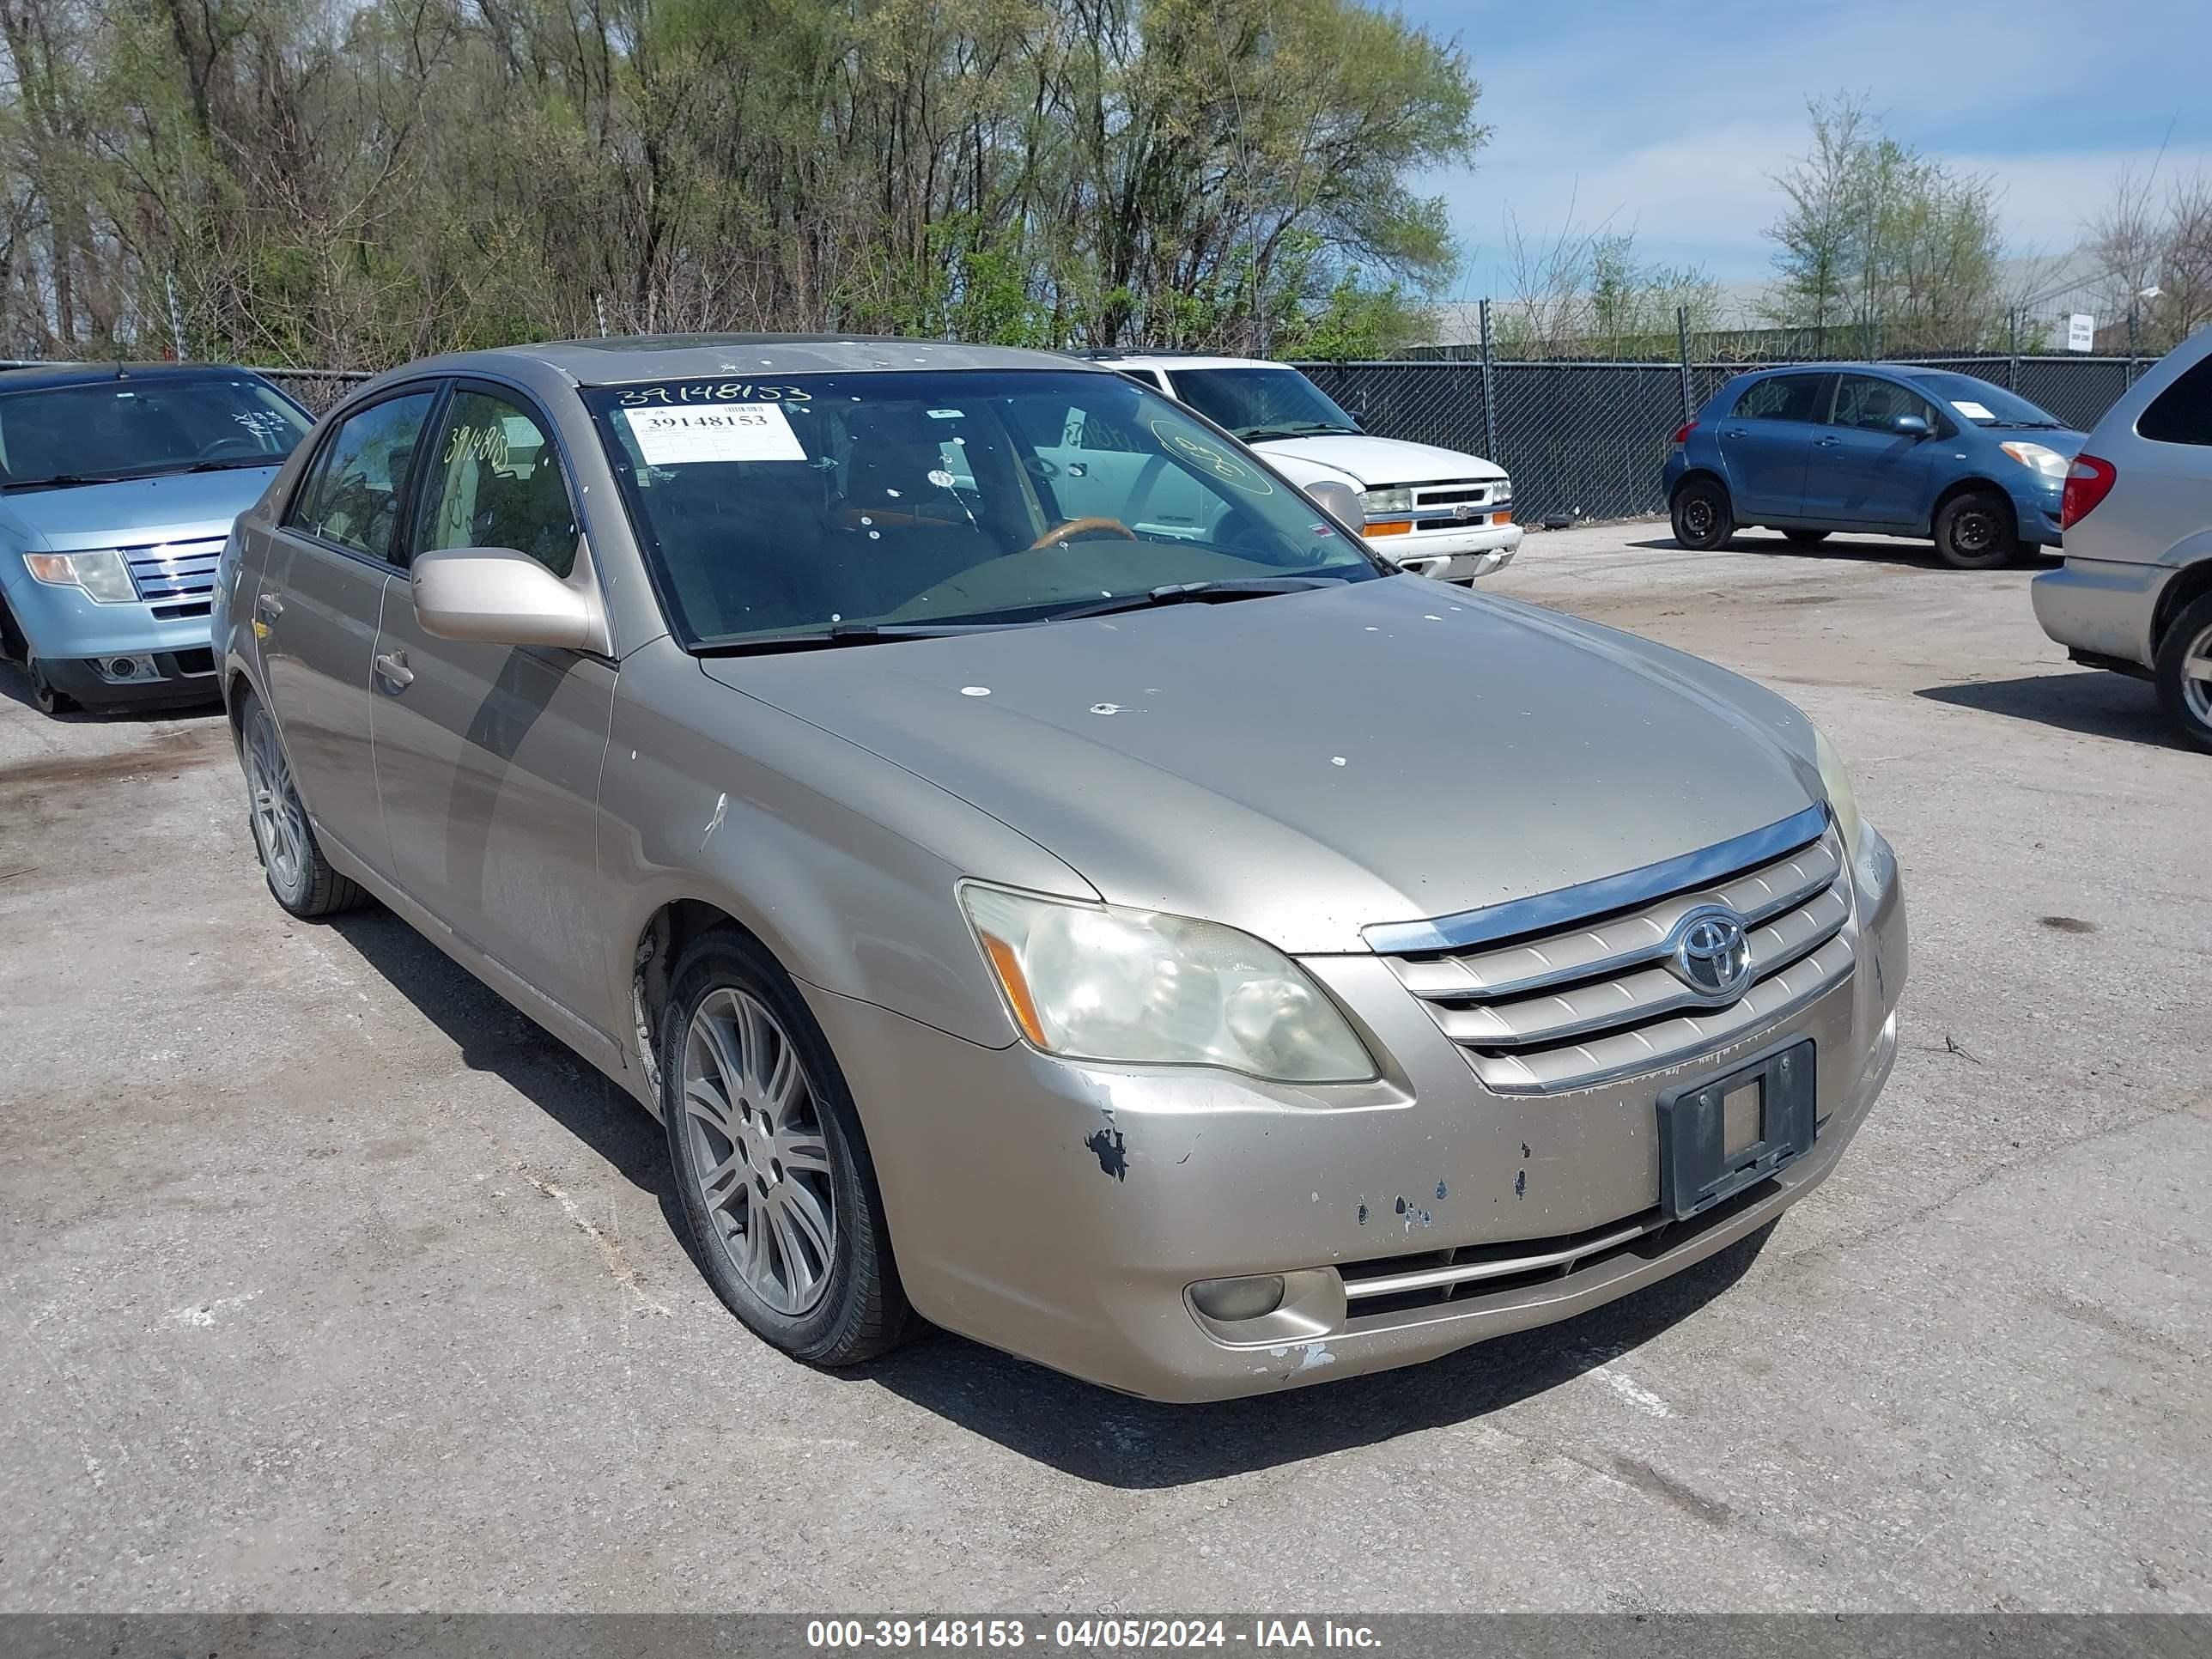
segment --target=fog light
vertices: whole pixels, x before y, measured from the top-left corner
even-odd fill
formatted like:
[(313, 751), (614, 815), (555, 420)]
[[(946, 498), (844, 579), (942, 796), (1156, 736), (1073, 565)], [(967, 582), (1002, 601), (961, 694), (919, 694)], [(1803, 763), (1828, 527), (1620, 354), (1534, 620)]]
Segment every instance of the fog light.
[(1195, 1308), (1210, 1318), (1225, 1322), (1255, 1319), (1273, 1312), (1282, 1304), (1285, 1282), (1280, 1275), (1262, 1275), (1240, 1278), (1212, 1279), (1193, 1284), (1188, 1293)]

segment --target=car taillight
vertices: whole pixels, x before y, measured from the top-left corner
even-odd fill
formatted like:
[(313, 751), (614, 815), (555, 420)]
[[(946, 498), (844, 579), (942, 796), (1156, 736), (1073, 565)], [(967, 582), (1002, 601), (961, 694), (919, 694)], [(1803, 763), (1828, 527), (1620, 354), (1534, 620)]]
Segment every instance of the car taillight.
[(1673, 436), (1672, 441), (1674, 446), (1683, 446), (1691, 433), (1695, 429), (1697, 423), (1694, 420), (1685, 423), (1677, 429)]
[(2102, 502), (2116, 482), (2117, 471), (2112, 464), (2087, 453), (2077, 455), (2065, 478), (2062, 499), (2060, 530), (2069, 530)]

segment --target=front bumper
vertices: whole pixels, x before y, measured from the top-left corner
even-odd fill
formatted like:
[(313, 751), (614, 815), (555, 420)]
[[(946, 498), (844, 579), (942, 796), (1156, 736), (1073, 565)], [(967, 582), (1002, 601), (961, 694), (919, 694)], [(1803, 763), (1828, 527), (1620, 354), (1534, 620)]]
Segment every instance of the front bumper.
[(210, 650), (210, 620), (204, 600), (186, 601), (200, 614), (162, 617), (148, 603), (100, 604), (79, 589), (26, 580), (8, 589), (8, 604), (46, 678), (56, 689), (88, 705), (195, 701), (219, 695)]
[[(1379, 957), (1346, 956), (1307, 960), (1368, 1036), (1387, 1072), (1372, 1084), (1303, 1090), (1197, 1068), (1109, 1068), (1057, 1062), (1022, 1046), (984, 1049), (873, 1006), (805, 987), (848, 1078), (871, 1146), (903, 1283), (919, 1311), (945, 1327), (1107, 1387), (1156, 1399), (1193, 1402), (1301, 1385), (1432, 1358), (1501, 1334), (1574, 1316), (1684, 1268), (1763, 1225), (1828, 1176), (1878, 1095), (1894, 1057), (1907, 940), (1895, 862), (1875, 836), (1854, 901), (1855, 971), (1803, 1009), (1687, 1065), (1586, 1090), (1540, 1096), (1492, 1094)], [(1787, 1036), (1815, 1041), (1821, 1123), (1816, 1146), (1772, 1181), (1692, 1221), (1659, 1226), (1656, 1097), (1661, 1090), (1719, 1073)], [(1461, 1247), (1526, 1244), (1532, 1257), (1563, 1242), (1586, 1251), (1569, 1269), (1527, 1275), (1418, 1305), (1347, 1310), (1338, 1266), (1433, 1262)], [(1186, 1294), (1194, 1281), (1276, 1273), (1297, 1285), (1282, 1321), (1249, 1321), (1252, 1340), (1202, 1322)], [(1601, 1250), (1588, 1241), (1632, 1230), (1634, 1237)]]
[(2151, 626), (2160, 594), (2173, 568), (2148, 562), (2102, 561), (2069, 556), (2061, 568), (2037, 575), (2031, 583), (2031, 598), (2037, 620), (2048, 637), (2075, 652), (2151, 666)]
[(1368, 548), (1409, 571), (1447, 581), (1468, 581), (1503, 568), (1514, 558), (1524, 534), (1522, 526), (1510, 524), (1475, 527), (1417, 528), (1403, 533), (1362, 538)]

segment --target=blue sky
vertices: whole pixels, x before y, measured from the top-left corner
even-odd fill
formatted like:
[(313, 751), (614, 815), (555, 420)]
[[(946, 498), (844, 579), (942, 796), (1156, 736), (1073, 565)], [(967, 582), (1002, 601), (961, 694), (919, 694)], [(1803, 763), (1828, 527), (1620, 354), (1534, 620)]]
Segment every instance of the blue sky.
[(1702, 265), (1723, 283), (1768, 276), (1770, 247), (1759, 234), (1780, 210), (1771, 177), (1805, 149), (1807, 96), (1846, 90), (1868, 93), (1893, 137), (1997, 179), (2013, 252), (2050, 256), (2071, 247), (2124, 164), (2147, 170), (2166, 142), (2160, 176), (2212, 166), (2212, 0), (1401, 0), (1404, 15), (1442, 35), (1457, 35), (1483, 88), (1479, 117), (1495, 130), (1473, 168), (1431, 174), (1424, 187), (1446, 198), (1467, 258), (1450, 298), (1504, 292), (1504, 224), (1510, 209), (1528, 232), (1555, 231), (1565, 220), (1634, 231), (1643, 257)]

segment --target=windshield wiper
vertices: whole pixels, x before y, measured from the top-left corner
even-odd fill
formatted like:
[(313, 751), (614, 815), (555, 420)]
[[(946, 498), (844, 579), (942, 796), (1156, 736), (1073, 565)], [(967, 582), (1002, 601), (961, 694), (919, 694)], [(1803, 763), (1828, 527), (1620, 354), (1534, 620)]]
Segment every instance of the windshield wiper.
[(692, 647), (692, 654), (702, 657), (738, 656), (833, 648), (923, 639), (949, 637), (987, 630), (1003, 625), (992, 623), (914, 624), (837, 623), (818, 630), (703, 643)]
[(1357, 428), (1333, 423), (1308, 422), (1268, 427), (1258, 427), (1237, 429), (1237, 435), (1244, 441), (1261, 441), (1313, 435), (1362, 435)]
[(281, 465), (285, 457), (281, 456), (264, 456), (249, 459), (200, 461), (166, 473), (143, 476), (170, 476), (173, 473), (203, 473), (230, 470), (272, 467)]
[(2004, 429), (2033, 429), (2056, 430), (2065, 429), (2060, 422), (2045, 420), (2009, 421), (2000, 420), (1989, 423), (1994, 428)]
[(0, 490), (10, 491), (73, 487), (117, 480), (111, 478), (75, 474), (62, 474), (42, 478), (21, 480), (9, 480), (0, 483)]
[(1043, 620), (1058, 621), (1091, 617), (1147, 608), (1187, 603), (1211, 604), (1303, 592), (1348, 580), (1347, 577), (1328, 576), (1241, 579), (1198, 581), (1158, 586), (1142, 592), (1105, 599), (1073, 608), (1051, 613)]

